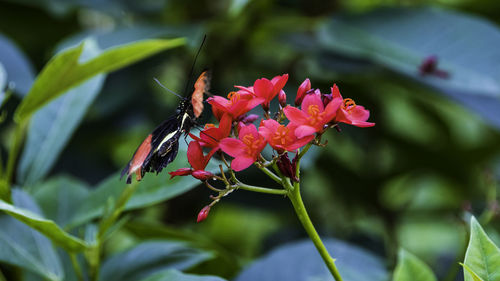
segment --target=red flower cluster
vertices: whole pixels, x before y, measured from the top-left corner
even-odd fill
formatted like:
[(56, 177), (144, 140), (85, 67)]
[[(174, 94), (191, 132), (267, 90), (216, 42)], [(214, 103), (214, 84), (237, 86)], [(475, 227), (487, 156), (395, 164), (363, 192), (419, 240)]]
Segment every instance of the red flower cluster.
[[(207, 101), (212, 105), (213, 114), (220, 122), (218, 127), (208, 123), (198, 136), (190, 134), (193, 140), (189, 145), (187, 155), (192, 168), (183, 168), (170, 173), (171, 177), (191, 175), (203, 181), (215, 176), (209, 172), (204, 170), (213, 154), (220, 150), (234, 158), (231, 163), (231, 170), (240, 171), (246, 169), (258, 160), (261, 152), (268, 143), (279, 156), (277, 163), (283, 175), (295, 180), (294, 164), (296, 160), (290, 161), (286, 152), (293, 152), (311, 142), (330, 128), (342, 123), (348, 124), (360, 127), (370, 127), (376, 124), (367, 121), (370, 112), (362, 106), (358, 105), (351, 99), (342, 97), (337, 86), (333, 85), (329, 94), (322, 94), (320, 90), (311, 88), (311, 82), (307, 78), (299, 87), (296, 96), (295, 103), (297, 107), (286, 105), (286, 93), (282, 90), (288, 80), (288, 73), (269, 80), (265, 78), (258, 79), (251, 87), (236, 86), (239, 90), (235, 92), (230, 92), (227, 99), (219, 96), (210, 97)], [(263, 107), (266, 117), (261, 120), (258, 129), (253, 123), (259, 116), (246, 114), (258, 105)], [(278, 95), (280, 111), (275, 120), (269, 117), (270, 102)], [(200, 214), (199, 220), (204, 219), (208, 213), (208, 206)], [(211, 148), (210, 152), (205, 156), (201, 147)], [(283, 122), (285, 115), (289, 122)]]

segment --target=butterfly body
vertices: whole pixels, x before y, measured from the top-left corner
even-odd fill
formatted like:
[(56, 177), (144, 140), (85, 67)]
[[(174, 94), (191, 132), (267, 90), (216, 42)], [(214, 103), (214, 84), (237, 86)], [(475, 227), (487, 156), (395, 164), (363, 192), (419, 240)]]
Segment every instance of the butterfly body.
[(127, 174), (127, 183), (131, 183), (131, 176), (135, 174), (137, 180), (141, 180), (146, 172), (154, 172), (158, 173), (176, 158), (178, 152), (179, 140), (182, 135), (189, 133), (190, 129), (196, 125), (196, 121), (203, 111), (203, 94), (208, 91), (209, 83), (208, 72), (204, 71), (199, 77), (195, 83), (193, 92), (188, 96), (182, 99), (176, 110), (176, 114), (164, 121), (150, 134), (146, 138), (137, 149), (132, 158), (122, 172), (122, 177)]

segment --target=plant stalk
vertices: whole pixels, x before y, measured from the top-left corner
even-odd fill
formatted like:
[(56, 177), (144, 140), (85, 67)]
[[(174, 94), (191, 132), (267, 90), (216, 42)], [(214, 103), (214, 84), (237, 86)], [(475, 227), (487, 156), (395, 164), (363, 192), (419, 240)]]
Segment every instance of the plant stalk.
[(335, 265), (335, 260), (331, 257), (323, 243), (314, 227), (306, 210), (300, 194), (300, 188), (296, 188), (299, 186), (295, 184), (295, 188), (293, 190), (289, 189), (288, 197), (289, 197), (291, 201), (297, 215), (304, 228), (321, 256), (332, 275), (336, 281), (342, 281), (342, 278), (338, 270)]

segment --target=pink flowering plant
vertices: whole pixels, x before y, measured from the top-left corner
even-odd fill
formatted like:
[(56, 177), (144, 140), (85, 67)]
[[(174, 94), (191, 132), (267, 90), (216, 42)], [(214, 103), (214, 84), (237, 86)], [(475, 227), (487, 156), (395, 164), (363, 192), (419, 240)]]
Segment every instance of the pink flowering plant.
[[(318, 89), (312, 88), (310, 80), (306, 79), (298, 88), (295, 102), (296, 106), (287, 105), (286, 94), (283, 89), (288, 79), (288, 73), (269, 80), (265, 78), (258, 79), (251, 87), (235, 86), (240, 90), (229, 93), (227, 99), (216, 95), (208, 99), (216, 119), (220, 121), (219, 125), (207, 124), (198, 136), (190, 134), (193, 140), (188, 147), (187, 156), (192, 168), (182, 168), (169, 173), (173, 176), (192, 176), (202, 181), (210, 189), (217, 194), (211, 197), (212, 201), (200, 211), (197, 219), (198, 223), (208, 217), (210, 209), (225, 196), (238, 189), (270, 194), (283, 195), (289, 198), (300, 221), (322, 257), (336, 281), (342, 280), (333, 259), (325, 248), (308, 215), (300, 194), (300, 161), (313, 145), (324, 147), (326, 143), (322, 143), (322, 135), (331, 128), (338, 128), (339, 124), (343, 123), (360, 127), (370, 127), (376, 124), (367, 121), (370, 112), (349, 98), (343, 98), (337, 86), (333, 85), (327, 95)], [(237, 173), (253, 166), (254, 166), (277, 183), (278, 188), (259, 187), (244, 183), (237, 177)], [(220, 166), (220, 175), (216, 175), (204, 170), (213, 155), (218, 155), (226, 167)], [(279, 112), (270, 112), (270, 102), (277, 97), (279, 101)], [(264, 111), (263, 118), (247, 112), (260, 105)], [(262, 152), (268, 144), (273, 150), (271, 159), (265, 159)], [(203, 146), (209, 152), (205, 154), (202, 150)], [(221, 183), (217, 185), (213, 181)]]

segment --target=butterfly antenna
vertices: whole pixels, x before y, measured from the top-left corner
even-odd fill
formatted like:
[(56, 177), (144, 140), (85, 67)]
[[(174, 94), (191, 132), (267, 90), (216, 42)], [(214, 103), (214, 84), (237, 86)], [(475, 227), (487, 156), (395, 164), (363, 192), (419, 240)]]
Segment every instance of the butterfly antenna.
[(157, 78), (153, 78), (156, 83), (164, 89), (168, 91), (173, 94), (182, 99), (183, 97), (179, 95), (173, 91), (164, 86)]
[(198, 56), (199, 55), (206, 40), (206, 34), (205, 34), (198, 50), (192, 65), (190, 72), (188, 81), (186, 85), (184, 93), (186, 94), (188, 92), (188, 88), (191, 82), (194, 70), (194, 69)]

